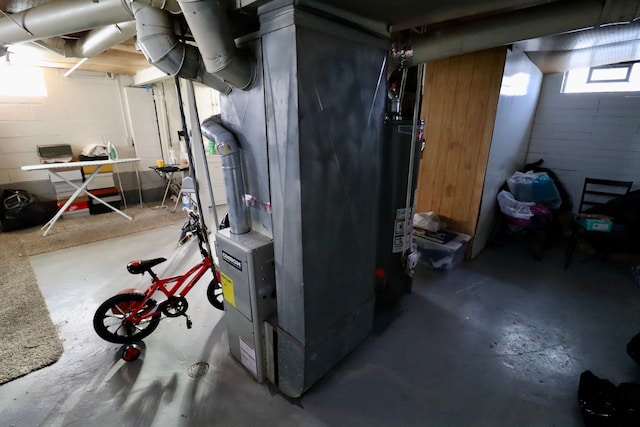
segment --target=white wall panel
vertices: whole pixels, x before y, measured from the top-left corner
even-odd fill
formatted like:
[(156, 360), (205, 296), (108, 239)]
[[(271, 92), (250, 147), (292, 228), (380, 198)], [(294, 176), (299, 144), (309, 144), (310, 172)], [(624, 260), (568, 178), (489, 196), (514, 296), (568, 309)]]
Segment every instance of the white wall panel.
[[(476, 256), (485, 246), (490, 236), (496, 212), (496, 198), (500, 187), (504, 184), (506, 179), (523, 166), (532, 129), (534, 115), (539, 96), (542, 79), (542, 73), (524, 54), (508, 52), (506, 60), (502, 87), (499, 99), (483, 190), (480, 212), (472, 249), (472, 257)], [(505, 82), (511, 82), (515, 75), (515, 80), (524, 83), (517, 96), (511, 95)]]

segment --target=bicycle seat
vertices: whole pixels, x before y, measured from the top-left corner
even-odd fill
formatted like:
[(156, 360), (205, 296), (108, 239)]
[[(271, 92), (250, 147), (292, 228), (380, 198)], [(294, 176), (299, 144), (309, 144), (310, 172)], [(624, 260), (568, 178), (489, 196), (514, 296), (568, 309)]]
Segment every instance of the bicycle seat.
[(147, 271), (150, 271), (151, 268), (157, 265), (166, 261), (166, 258), (154, 258), (156, 259), (144, 260), (134, 260), (127, 264), (127, 269), (129, 273), (134, 274), (142, 274)]

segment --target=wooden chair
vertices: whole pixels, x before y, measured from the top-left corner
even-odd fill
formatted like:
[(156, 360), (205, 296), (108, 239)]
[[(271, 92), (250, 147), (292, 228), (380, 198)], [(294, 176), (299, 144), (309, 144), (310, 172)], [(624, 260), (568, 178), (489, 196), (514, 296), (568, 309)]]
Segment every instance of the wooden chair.
[[(633, 184), (633, 181), (623, 181), (589, 178), (585, 178), (582, 194), (578, 210), (578, 214), (589, 213), (604, 205), (613, 198), (624, 196), (628, 194)], [(565, 263), (564, 268), (566, 269), (571, 262), (574, 252), (579, 240), (583, 237), (592, 242), (598, 241), (605, 244), (599, 246), (603, 248), (611, 246), (607, 243), (615, 243), (615, 240), (627, 238), (622, 234), (615, 232), (588, 231), (575, 221), (571, 237), (565, 253)], [(604, 255), (608, 253), (605, 250)], [(608, 242), (601, 242), (604, 240)]]

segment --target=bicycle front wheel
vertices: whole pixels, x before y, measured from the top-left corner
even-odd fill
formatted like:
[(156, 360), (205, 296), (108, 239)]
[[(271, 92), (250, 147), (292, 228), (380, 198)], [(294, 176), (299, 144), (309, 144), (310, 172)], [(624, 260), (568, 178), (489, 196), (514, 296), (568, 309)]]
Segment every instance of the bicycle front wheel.
[(139, 304), (144, 300), (144, 295), (133, 293), (119, 294), (106, 300), (96, 311), (93, 321), (94, 328), (98, 336), (109, 342), (123, 344), (139, 341), (148, 336), (157, 328), (160, 320), (160, 311), (152, 317), (136, 322), (130, 321), (126, 319), (135, 311), (141, 313), (153, 308), (156, 304), (155, 300), (149, 299), (142, 308)]
[(207, 297), (209, 301), (213, 306), (219, 310), (224, 310), (223, 296), (222, 287), (220, 283), (216, 280), (212, 279), (207, 289)]

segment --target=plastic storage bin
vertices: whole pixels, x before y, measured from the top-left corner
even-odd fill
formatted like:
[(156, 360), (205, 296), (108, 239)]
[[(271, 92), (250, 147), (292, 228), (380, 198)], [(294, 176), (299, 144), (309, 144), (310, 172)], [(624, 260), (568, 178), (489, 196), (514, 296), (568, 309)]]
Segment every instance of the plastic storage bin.
[(413, 241), (420, 258), (419, 262), (428, 267), (439, 270), (447, 270), (451, 269), (460, 263), (464, 258), (466, 247), (471, 238), (468, 234), (456, 233), (454, 238), (446, 243), (438, 243), (419, 236), (413, 235)]

